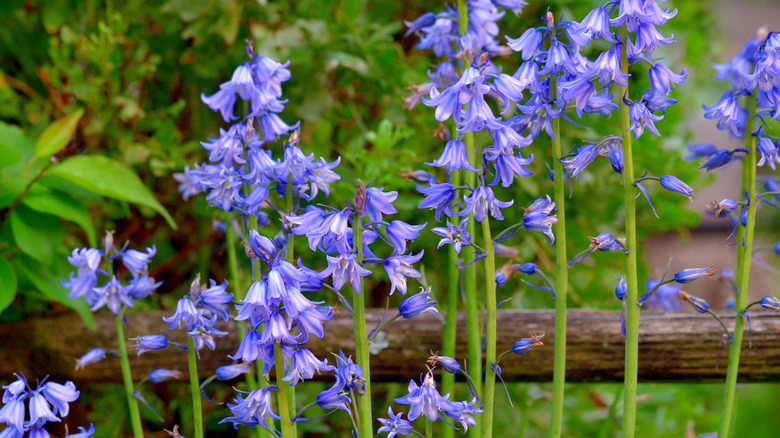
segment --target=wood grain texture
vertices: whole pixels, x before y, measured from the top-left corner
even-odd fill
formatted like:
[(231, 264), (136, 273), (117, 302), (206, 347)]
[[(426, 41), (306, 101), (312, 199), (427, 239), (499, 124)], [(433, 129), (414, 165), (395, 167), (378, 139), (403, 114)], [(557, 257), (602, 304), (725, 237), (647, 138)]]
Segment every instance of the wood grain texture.
[[(6, 380), (15, 372), (23, 372), (30, 378), (40, 378), (48, 374), (60, 380), (120, 381), (119, 358), (111, 357), (78, 371), (74, 369), (75, 359), (94, 347), (116, 349), (114, 317), (101, 312), (96, 315), (97, 331), (89, 331), (75, 315), (0, 324), (0, 338), (4, 341), (0, 353), (0, 379)], [(649, 382), (718, 382), (724, 379), (728, 346), (723, 350), (720, 370), (715, 367), (721, 344), (721, 330), (717, 322), (708, 315), (688, 313), (658, 313), (644, 311), (640, 321), (640, 359), (639, 380)], [(622, 382), (624, 341), (620, 332), (618, 312), (612, 311), (574, 309), (568, 313), (567, 382)], [(372, 378), (376, 381), (400, 381), (420, 377), (430, 350), (438, 351), (441, 345), (442, 319), (430, 314), (423, 314), (411, 320), (399, 320), (386, 328), (384, 342), (376, 341), (373, 346), (381, 351), (372, 355)], [(506, 381), (552, 381), (554, 333), (553, 310), (503, 310), (498, 312), (498, 352), (507, 351), (518, 338), (544, 333), (543, 345), (522, 356), (510, 355), (500, 363)], [(740, 382), (780, 381), (780, 313), (759, 310), (752, 313), (752, 348), (744, 348), (740, 368)], [(316, 354), (334, 363), (330, 353), (343, 349), (349, 356), (354, 350), (351, 319), (338, 315), (326, 324), (325, 339), (311, 339), (309, 348)], [(135, 378), (139, 379), (155, 368), (187, 370), (186, 353), (175, 348), (160, 352), (148, 352), (139, 358), (131, 356), (131, 365)], [(166, 312), (128, 313), (127, 336), (167, 333), (177, 340), (186, 343), (183, 333), (166, 331), (161, 318)], [(235, 351), (237, 339), (232, 335), (217, 340), (217, 351), (202, 350), (199, 370), (203, 378), (212, 374), (216, 367), (232, 363), (227, 356)], [(462, 361), (465, 356), (465, 314), (459, 314), (457, 358)], [(371, 309), (367, 313), (369, 327), (376, 327), (383, 310)], [(735, 317), (723, 315), (722, 320), (732, 329)], [(220, 328), (234, 333), (233, 328), (226, 324)]]

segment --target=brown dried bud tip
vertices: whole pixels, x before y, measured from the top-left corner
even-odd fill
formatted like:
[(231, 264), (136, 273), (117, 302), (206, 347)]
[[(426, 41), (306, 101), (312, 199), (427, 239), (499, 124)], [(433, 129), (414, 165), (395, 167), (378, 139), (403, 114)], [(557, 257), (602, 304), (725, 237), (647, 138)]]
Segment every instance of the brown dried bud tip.
[(288, 143), (291, 145), (295, 146), (299, 143), (300, 137), (300, 128), (297, 128), (297, 129), (293, 131), (289, 138)]
[(353, 199), (353, 204), (359, 216), (361, 216), (365, 213), (367, 201), (366, 194), (366, 188), (361, 179), (356, 180), (357, 186), (357, 190), (355, 195)]
[(552, 12), (548, 10), (546, 13), (545, 18), (546, 24), (547, 22), (548, 27), (552, 28), (554, 25), (554, 16)]
[(445, 142), (450, 140), (451, 138), (451, 133), (449, 129), (442, 123), (439, 123), (439, 128), (434, 131), (433, 132), (433, 137), (439, 138), (440, 140), (445, 141)]
[(757, 39), (761, 40), (765, 39), (768, 35), (769, 31), (768, 27), (764, 26), (761, 26), (757, 31)]

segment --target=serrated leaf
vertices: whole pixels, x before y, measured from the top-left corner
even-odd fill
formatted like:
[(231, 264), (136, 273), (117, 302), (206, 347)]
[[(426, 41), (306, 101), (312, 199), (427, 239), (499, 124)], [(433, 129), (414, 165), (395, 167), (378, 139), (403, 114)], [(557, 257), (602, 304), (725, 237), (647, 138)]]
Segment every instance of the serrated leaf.
[[(27, 257), (15, 260), (14, 267), (18, 273), (25, 276), (33, 285), (37, 289), (48, 298), (74, 310), (79, 314), (82, 320), (90, 329), (95, 330), (96, 327), (92, 313), (84, 299), (70, 299), (68, 290), (62, 285), (60, 275), (52, 274), (46, 267)], [(68, 273), (64, 270), (60, 273), (63, 278)]]
[(123, 164), (103, 156), (95, 155), (82, 155), (69, 158), (54, 166), (47, 172), (49, 175), (62, 177), (85, 189), (101, 195), (149, 207), (161, 214), (173, 229), (177, 229), (175, 222), (168, 212), (156, 199), (153, 194), (142, 182), (134, 172)]
[(16, 294), (17, 286), (17, 280), (15, 272), (10, 263), (4, 258), (0, 258), (0, 313), (8, 307), (13, 301)]
[(46, 214), (41, 214), (23, 206), (19, 206), (10, 212), (9, 219), (14, 240), (21, 251), (44, 264), (52, 263), (56, 247), (62, 240), (63, 231), (61, 222), (56, 217)]
[(75, 133), (78, 123), (84, 112), (83, 108), (79, 110), (53, 122), (48, 126), (37, 140), (35, 148), (35, 155), (38, 157), (48, 157), (53, 155), (60, 151), (69, 143), (70, 139)]
[(85, 231), (91, 247), (96, 247), (96, 231), (89, 211), (86, 207), (66, 193), (54, 191), (52, 191), (39, 185), (34, 185), (28, 194), (23, 197), (23, 204), (38, 212), (50, 214), (75, 223)]
[(13, 165), (21, 161), (21, 153), (12, 147), (0, 142), (0, 169)]

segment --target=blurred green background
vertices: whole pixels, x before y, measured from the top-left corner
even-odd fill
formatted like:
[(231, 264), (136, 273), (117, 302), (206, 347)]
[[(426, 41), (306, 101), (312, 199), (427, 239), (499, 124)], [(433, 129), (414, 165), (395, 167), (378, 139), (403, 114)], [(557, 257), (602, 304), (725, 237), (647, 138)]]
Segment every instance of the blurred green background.
[[(91, 186), (62, 170), (37, 181), (39, 202), (25, 201), (0, 225), (0, 281), (6, 288), (0, 320), (9, 321), (76, 310), (90, 323), (86, 307), (70, 301), (58, 281), (71, 271), (64, 257), (75, 247), (86, 246), (106, 230), (114, 230), (117, 243), (129, 240), (134, 248), (156, 244), (158, 252), (150, 274), (166, 284), (140, 308), (171, 308), (198, 271), (220, 281), (226, 277), (224, 241), (212, 224), (225, 218), (223, 212), (207, 207), (201, 196), (183, 203), (172, 174), (207, 157), (199, 142), (215, 136), (224, 121), (200, 102), (200, 93), (212, 94), (245, 58), (245, 41), (251, 41), (256, 51), (282, 62), (290, 59), (291, 80), (282, 86), (289, 102), (282, 116), (287, 122), (302, 121), (302, 149), (330, 159), (342, 156), (341, 181), (334, 185), (330, 200), (337, 205), (352, 196), (356, 177), (399, 192), (400, 220), (434, 225), (431, 212), (416, 210), (420, 197), (403, 173), (424, 168), (423, 162), (435, 159), (443, 143), (432, 135), (437, 126), (431, 109), (419, 104), (411, 113), (402, 107), (408, 84), (427, 81), (426, 70), (436, 62), (431, 52), (415, 50), (415, 36), (405, 36), (404, 21), (444, 7), (439, 1), (341, 1), (305, 0), (292, 2), (222, 0), (101, 2), (89, 0), (35, 1), (5, 0), (0, 7), (0, 143), (21, 151), (19, 161), (0, 169), (0, 208), (7, 208), (39, 169), (47, 170), (48, 156), (33, 153), (49, 123), (83, 110), (71, 141), (55, 154), (59, 163), (81, 156), (104, 156), (136, 175), (149, 190), (130, 197), (98, 182)], [(674, 174), (697, 189), (708, 182), (691, 164), (682, 161), (684, 143), (691, 140), (690, 119), (701, 114), (701, 103), (713, 104), (721, 90), (712, 79), (711, 62), (725, 61), (716, 2), (685, 0), (668, 4), (680, 13), (661, 30), (674, 34), (679, 42), (661, 54), (676, 72), (684, 67), (691, 77), (671, 95), (679, 101), (658, 125), (665, 137), (642, 136), (637, 165), (657, 175)], [(686, 437), (716, 429), (722, 391), (720, 385), (640, 385), (640, 393), (649, 396), (639, 411), (640, 436)], [(588, 246), (587, 236), (623, 229), (621, 179), (602, 163), (591, 168), (574, 187), (574, 199), (566, 205), (571, 254)], [(618, 385), (570, 385), (564, 413), (571, 436), (614, 436), (620, 428), (609, 411)], [(610, 254), (596, 254), (570, 274), (573, 306), (620, 309), (611, 292), (623, 262)], [(111, 385), (91, 386), (82, 381), (83, 395), (71, 424), (97, 423), (97, 437), (121, 436), (123, 400)], [(741, 388), (737, 427), (754, 437), (775, 436), (780, 424), (774, 386), (746, 385)], [(662, 232), (680, 232), (697, 224), (698, 213), (685, 208), (685, 197), (650, 188), (661, 221), (640, 201), (640, 240)], [(529, 26), (536, 26), (547, 7), (566, 19), (580, 19), (597, 3), (559, 0), (529, 5), (519, 17), (509, 13), (500, 21), (501, 35), (518, 36)], [(527, 150), (537, 156), (531, 167), (535, 175), (497, 193), (498, 199), (515, 199), (515, 207), (526, 206), (536, 197), (553, 192), (545, 164), (551, 161), (541, 139)], [(544, 436), (549, 408), (546, 385), (510, 384), (513, 397), (527, 414), (526, 437)], [(187, 422), (187, 405), (178, 406), (180, 384), (165, 384), (151, 401), (165, 417), (156, 430)], [(565, 147), (615, 131), (618, 120), (586, 116), (581, 122), (591, 131), (563, 123)], [(522, 235), (505, 243), (519, 246), (519, 258), (552, 270), (551, 253), (541, 235)], [(551, 299), (512, 280), (499, 292), (516, 308), (551, 308)], [(413, 245), (427, 250), (423, 261), (428, 283), (437, 285), (444, 260), (433, 251), (438, 239), (426, 231)], [(508, 404), (500, 411), (496, 430), (516, 431), (521, 417)], [(313, 434), (340, 435), (347, 424), (335, 420), (304, 426)], [(374, 277), (371, 304), (383, 307), (389, 283), (378, 274)], [(208, 420), (213, 434), (231, 434), (231, 427), (213, 426), (225, 413), (215, 408)], [(300, 241), (297, 248), (308, 267), (323, 269), (323, 259), (306, 253)], [(511, 73), (519, 66), (519, 56), (493, 60)], [(521, 208), (505, 211), (509, 225), (522, 216)], [(400, 390), (390, 384), (381, 390), (390, 398)], [(160, 212), (167, 211), (178, 226), (175, 230)]]

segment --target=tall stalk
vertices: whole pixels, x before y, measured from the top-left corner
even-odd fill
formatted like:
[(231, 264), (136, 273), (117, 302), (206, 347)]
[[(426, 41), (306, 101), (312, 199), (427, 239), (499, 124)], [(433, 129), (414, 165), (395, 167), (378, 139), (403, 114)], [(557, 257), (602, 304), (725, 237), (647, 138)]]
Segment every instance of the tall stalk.
[(280, 419), (280, 425), (283, 438), (288, 438), (292, 437), (292, 426), (290, 413), (289, 409), (287, 392), (289, 388), (286, 382), (280, 380), (284, 375), (284, 366), (283, 362), (284, 358), (282, 350), (281, 344), (277, 343), (274, 346), (275, 369), (278, 388), (277, 396), (277, 400)]
[(203, 429), (202, 406), (201, 396), (199, 387), (200, 385), (197, 369), (197, 352), (191, 336), (188, 336), (188, 361), (190, 384), (192, 398), (193, 420), (194, 434), (195, 438), (203, 438)]
[[(628, 95), (628, 86), (620, 86), (619, 101), (622, 135), (625, 218), (626, 246), (628, 250), (626, 261), (626, 271), (627, 293), (625, 302), (626, 308), (626, 333), (625, 346), (624, 401), (623, 438), (633, 438), (635, 433), (637, 384), (638, 366), (638, 333), (639, 319), (638, 290), (637, 258), (636, 209), (633, 160), (632, 143), (629, 109), (622, 97)], [(627, 43), (627, 30), (624, 24), (621, 28), (621, 70), (623, 74), (628, 74)]]
[(484, 419), (482, 423), (482, 437), (487, 438), (492, 438), (493, 412), (496, 372), (490, 365), (496, 362), (496, 286), (494, 274), (495, 270), (495, 252), (489, 222), (489, 215), (482, 222), (482, 229), (486, 254), (485, 259), (485, 279), (486, 297), (485, 301), (486, 315), (485, 379), (484, 383), (483, 400)]
[[(564, 172), (563, 165), (560, 160), (563, 154), (560, 137), (560, 119), (556, 118), (551, 121), (554, 134), (552, 139), (554, 182), (554, 193), (557, 210), (556, 214), (558, 220), (555, 231), (556, 245), (556, 279), (554, 356), (552, 412), (550, 430), (550, 437), (555, 438), (560, 437), (562, 428), (566, 365), (567, 318), (566, 320), (568, 271), (567, 262), (567, 246), (565, 212)], [(550, 97), (555, 100), (557, 82), (555, 76), (550, 76)]]
[[(353, 322), (356, 358), (356, 363), (362, 368), (365, 381), (365, 394), (358, 395), (359, 437), (373, 437), (373, 428), (370, 369), (370, 363), (365, 316), (365, 297), (362, 278), (359, 287), (353, 294)], [(362, 228), (360, 214), (356, 209), (353, 219), (353, 242), (357, 252), (356, 263), (361, 264), (363, 259), (362, 240)]]
[[(458, 255), (452, 247), (449, 251), (448, 258), (447, 289), (446, 302), (446, 317), (442, 337), (442, 355), (454, 358), (456, 354), (457, 332), (457, 318), (458, 304), (460, 293), (460, 269), (458, 265)], [(445, 394), (454, 394), (455, 375), (452, 373), (442, 373), (441, 393)], [(460, 171), (456, 170), (452, 172), (451, 183), (456, 187), (460, 185)], [(454, 429), (448, 427), (442, 430), (442, 438), (454, 438)]]
[(749, 115), (746, 123), (745, 136), (745, 148), (749, 151), (743, 162), (743, 192), (747, 192), (748, 207), (747, 220), (744, 230), (745, 234), (737, 271), (738, 294), (736, 300), (737, 315), (733, 335), (733, 339), (729, 346), (729, 356), (724, 399), (724, 408), (721, 420), (718, 436), (724, 438), (730, 437), (735, 401), (736, 385), (742, 344), (745, 319), (739, 312), (746, 307), (751, 266), (757, 204), (756, 191), (756, 137), (752, 135), (755, 129), (756, 105), (756, 97), (758, 90), (754, 90), (748, 99)]
[(137, 401), (133, 395), (134, 388), (127, 351), (125, 333), (124, 335), (123, 318), (119, 313), (116, 317), (116, 329), (122, 374), (129, 411), (134, 438), (143, 438), (143, 430)]
[[(479, 320), (476, 265), (472, 265), (464, 269), (463, 276), (463, 286), (466, 304), (467, 332), (467, 360), (468, 370), (477, 388), (482, 387), (482, 327)], [(464, 136), (464, 141), (467, 152), (469, 163), (475, 163), (476, 157), (474, 132), (467, 132)], [(474, 260), (474, 252), (471, 247), (467, 247), (462, 250), (464, 264), (468, 264)], [(469, 428), (469, 436), (476, 437), (481, 436), (481, 420), (476, 418), (476, 425)], [(474, 188), (477, 176), (472, 172), (466, 172), (464, 176), (465, 185)], [(467, 226), (467, 232), (472, 236), (476, 236), (476, 225), (471, 214)]]
[[(286, 205), (288, 214), (294, 214), (295, 207), (292, 186), (292, 173), (288, 174), (286, 200)], [(288, 386), (287, 395), (290, 419), (295, 416), (296, 408), (296, 390), (295, 386)], [(290, 231), (288, 238), (287, 246), (285, 254), (285, 260), (289, 263), (294, 265), (294, 234)], [(297, 424), (292, 422), (292, 436), (297, 438)]]

